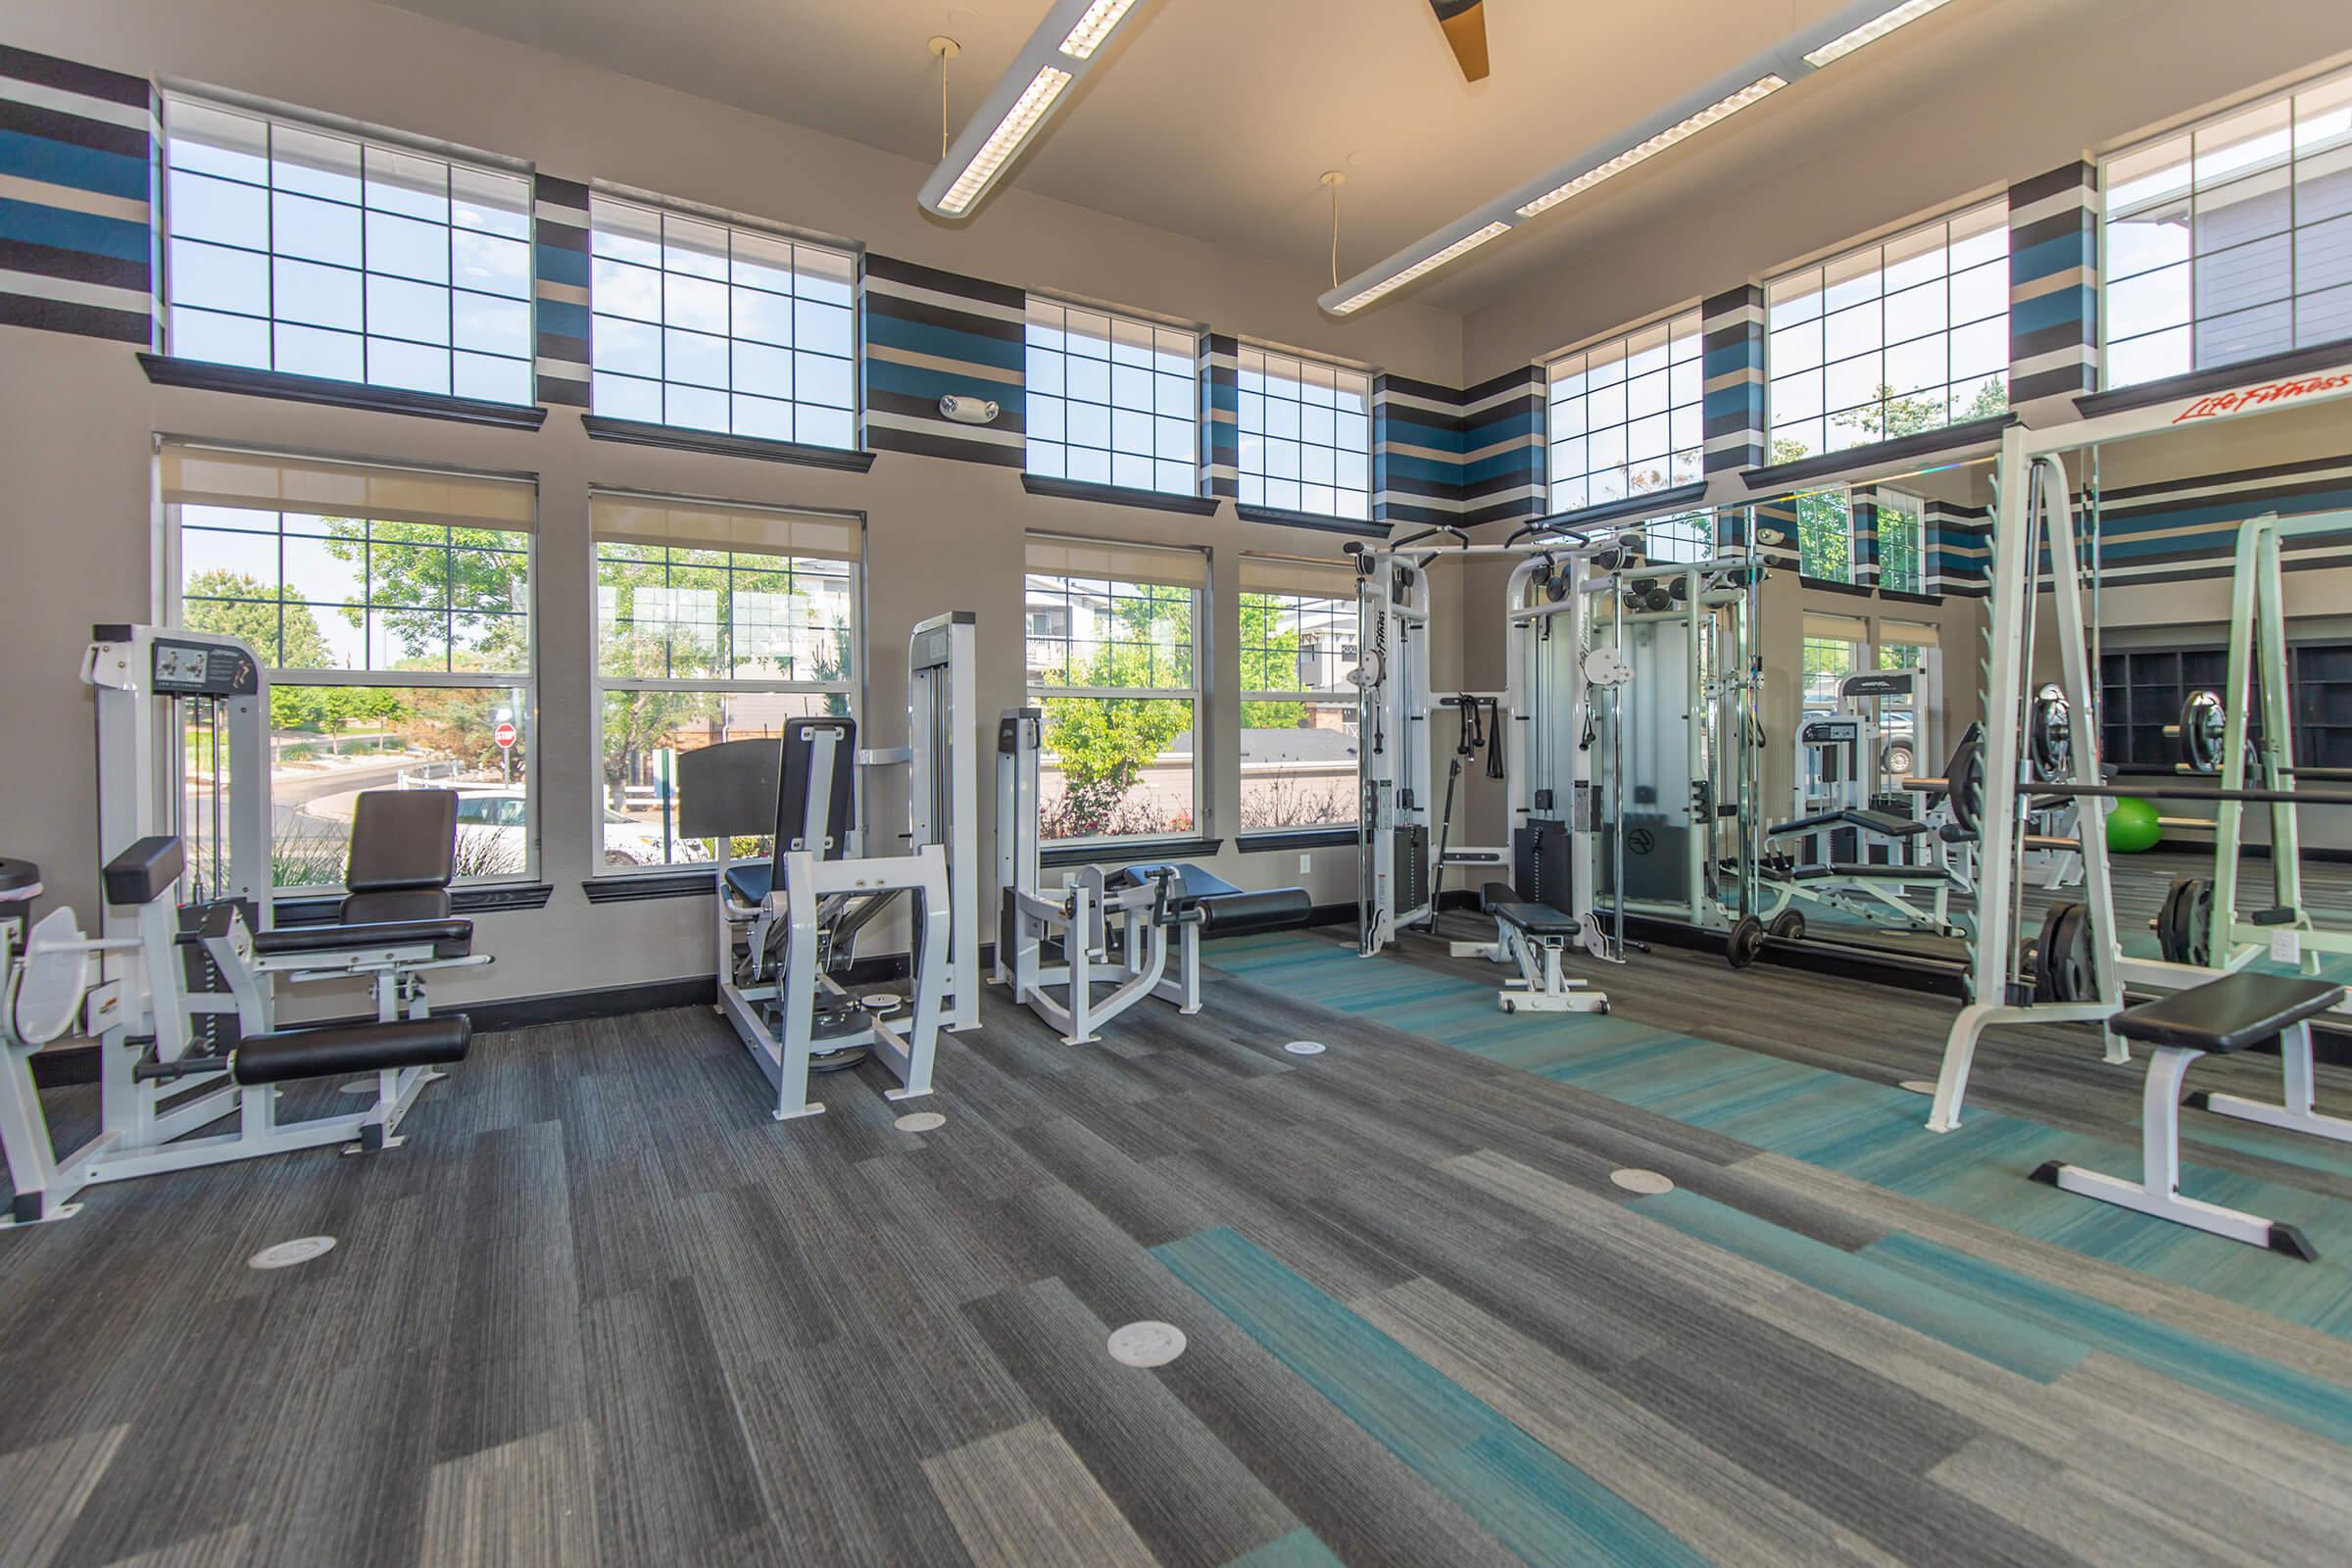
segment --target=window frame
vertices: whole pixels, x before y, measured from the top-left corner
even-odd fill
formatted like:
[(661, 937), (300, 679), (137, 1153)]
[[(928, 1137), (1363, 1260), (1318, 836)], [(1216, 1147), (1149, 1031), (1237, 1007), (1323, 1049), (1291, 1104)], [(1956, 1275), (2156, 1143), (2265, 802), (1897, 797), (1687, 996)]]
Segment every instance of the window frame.
[[(2341, 333), (2304, 343), (2300, 326), (2306, 298), (2338, 293), (2352, 310), (2352, 278), (2307, 291), (2300, 286), (2302, 235), (2332, 221), (2352, 235), (2352, 209), (2307, 221), (2301, 216), (2302, 183), (2297, 171), (2307, 159), (2344, 158), (2346, 177), (2352, 177), (2352, 127), (2334, 143), (2303, 149), (2298, 108), (2302, 98), (2331, 89), (2335, 107), (2352, 108), (2352, 66), (2315, 74), (2288, 86), (2247, 99), (2158, 135), (2141, 138), (2099, 158), (2097, 371), (2101, 390), (2140, 385), (2175, 375), (2219, 368), (2321, 344), (2352, 341), (2352, 315)], [(2178, 201), (2187, 205), (2186, 245), (2181, 257), (2118, 273), (2114, 264), (2114, 174), (2117, 167), (2162, 151), (2182, 143), (2184, 184), (2148, 197), (2139, 212), (2153, 212)], [(2283, 295), (2206, 317), (2198, 309), (2200, 262), (2206, 259), (2254, 248), (2274, 240), (2284, 241), (2286, 285)], [(2205, 249), (2198, 244), (2200, 198), (2275, 172), (2283, 177), (2287, 213), (2281, 229)], [(2259, 158), (2210, 178), (2198, 173), (2198, 137), (2284, 104), (2284, 153), (2276, 159)], [(2115, 285), (2137, 283), (2179, 268), (2186, 286), (2186, 315), (2181, 321), (2138, 330), (2119, 340), (2112, 335), (2112, 304)], [(2199, 326), (2282, 304), (2286, 309), (2286, 344), (2206, 363), (2199, 361)], [(2174, 331), (2186, 333), (2187, 364), (2119, 382), (2114, 375), (2113, 351), (2118, 345), (2144, 342)]]
[[(1365, 367), (1247, 340), (1238, 346), (1236, 357), (1236, 498), (1239, 506), (1347, 521), (1371, 522), (1375, 498), (1373, 409), (1374, 372)], [(1308, 401), (1309, 371), (1328, 371), (1332, 378), (1334, 436), (1328, 443), (1305, 435), (1308, 409), (1321, 407)], [(1341, 445), (1336, 428), (1341, 416), (1360, 417), (1364, 424), (1363, 462), (1364, 484), (1360, 487), (1340, 482), (1340, 459), (1360, 456), (1351, 445)], [(1333, 479), (1315, 485), (1332, 491), (1335, 507), (1324, 511), (1306, 505), (1306, 457), (1309, 449), (1332, 453)], [(1299, 473), (1294, 476), (1274, 475), (1268, 464), (1267, 443), (1285, 441), (1299, 448)], [(1300, 432), (1297, 437), (1276, 435), (1267, 425), (1267, 414), (1272, 403), (1288, 403), (1298, 409)], [(1299, 389), (1296, 398), (1267, 391), (1274, 383), (1273, 361), (1297, 366), (1299, 375), (1287, 383)], [(1266, 487), (1273, 482), (1298, 486), (1300, 505), (1289, 508), (1270, 498)], [(1343, 384), (1348, 377), (1360, 381), (1361, 412), (1343, 408), (1341, 399), (1360, 395)], [(1359, 493), (1364, 501), (1362, 513), (1348, 512), (1339, 502)], [(1251, 398), (1257, 399), (1259, 428), (1251, 429), (1249, 414)], [(1250, 442), (1257, 442), (1260, 469), (1250, 468)], [(1251, 480), (1256, 480), (1257, 496), (1250, 496)], [(1249, 383), (1253, 375), (1259, 383), (1254, 391)]]
[[(1204, 677), (1210, 646), (1204, 621), (1215, 602), (1214, 557), (1206, 547), (1152, 545), (1033, 532), (1024, 535), (1024, 639), (1023, 705), (1041, 707), (1048, 699), (1183, 701), (1190, 706), (1193, 748), (1191, 771), (1192, 826), (1148, 834), (1104, 834), (1065, 838), (1040, 838), (1047, 853), (1092, 848), (1194, 842), (1206, 836), (1209, 799), (1205, 786), (1211, 759), (1207, 736), (1210, 688)], [(1054, 575), (1064, 582), (1100, 582), (1179, 592), (1191, 596), (1189, 684), (1184, 687), (1142, 687), (1046, 684), (1029, 679), (1027, 659), (1028, 578)], [(1191, 586), (1110, 574), (1098, 576), (1031, 571), (1025, 553), (1031, 541), (1191, 556), (1199, 558), (1203, 583)], [(1076, 641), (1066, 632), (1059, 640), (1067, 647)], [(1041, 752), (1050, 749), (1041, 733)]]
[[(538, 675), (541, 660), (541, 583), (536, 525), (527, 530), (471, 529), (486, 532), (522, 532), (528, 594), (526, 642), (530, 668), (520, 672), (400, 671), (396, 670), (290, 667), (262, 663), (268, 686), (520, 692), (527, 751), (522, 782), (526, 814), (523, 866), (515, 871), (488, 877), (456, 877), (452, 890), (528, 885), (540, 881), (544, 828), (540, 788), (541, 708)], [(157, 508), (160, 522), (154, 612), (159, 626), (185, 630), (183, 612), (183, 503), (160, 502)], [(312, 899), (340, 890), (337, 884), (274, 885), (268, 893), (271, 903)], [(285, 600), (282, 550), (286, 510), (279, 507), (276, 537), (281, 546), (277, 605), (311, 603)], [(381, 464), (359, 466), (408, 467)]]
[[(163, 358), (190, 365), (225, 365), (272, 375), (302, 375), (404, 396), (474, 399), (520, 410), (538, 407), (538, 280), (535, 167), (526, 162), (234, 93), (165, 85), (158, 90), (156, 187), (151, 220), (156, 244), (158, 300), (163, 318)], [(353, 201), (291, 189), (284, 194), (349, 209), (360, 216), (360, 260), (355, 266), (276, 249), (275, 152), (265, 152), (269, 180), (265, 185), (199, 169), (186, 172), (261, 192), (265, 215), (265, 242), (260, 247), (179, 233), (174, 214), (172, 118), (175, 106), (261, 122), (267, 128), (272, 150), (279, 129), (353, 143), (361, 157), (360, 196)], [(187, 304), (188, 310), (261, 323), (270, 342), (268, 365), (255, 367), (183, 355), (178, 324), (176, 240), (262, 258), (268, 277), (269, 315), (259, 317), (218, 306)], [(436, 284), (400, 273), (369, 270), (367, 257), (367, 217), (376, 213), (431, 224), (434, 220), (368, 204), (366, 166), (368, 152), (441, 164), (450, 215), (436, 224), (449, 236), (448, 279)], [(360, 326), (356, 329), (285, 318), (277, 315), (277, 274), (281, 261), (351, 274), (358, 279)], [(439, 291), (448, 296), (446, 341), (436, 344), (368, 330), (368, 281), (371, 277)], [(521, 235), (463, 225), (456, 220), (458, 172), (522, 181)], [(462, 232), (522, 245), (522, 292), (511, 296), (459, 285), (456, 242)], [(524, 340), (519, 355), (459, 345), (456, 315), (461, 295), (521, 305), (524, 316)], [(278, 333), (282, 326), (357, 339), (361, 353), (360, 376), (346, 377), (281, 368)], [(379, 340), (437, 350), (447, 358), (448, 384), (438, 391), (368, 375), (370, 345)], [(524, 383), (520, 399), (457, 389), (461, 354), (520, 365)]]
[[(1154, 496), (1200, 497), (1201, 493), (1201, 365), (1204, 328), (1033, 291), (1023, 297), (1024, 398), (1023, 475), (1069, 484), (1095, 486)], [(1069, 317), (1074, 314), (1103, 320), (1104, 398), (1075, 398), (1070, 391), (1069, 364), (1072, 359), (1097, 362), (1097, 356), (1071, 353)], [(1121, 328), (1144, 332), (1151, 339), (1148, 364), (1124, 366), (1151, 378), (1153, 402), (1149, 411), (1118, 402)], [(1158, 381), (1176, 375), (1159, 368), (1160, 358), (1175, 352), (1161, 342), (1168, 335), (1187, 341), (1183, 416), (1160, 413)], [(1070, 440), (1069, 407), (1073, 403), (1104, 411), (1104, 445)], [(1149, 458), (1117, 447), (1119, 416), (1122, 413), (1151, 421), (1152, 452)], [(1182, 459), (1159, 456), (1161, 421), (1180, 419), (1189, 427)], [(1072, 476), (1068, 456), (1073, 448), (1102, 455), (1104, 478)], [(1043, 401), (1060, 405), (1060, 435), (1048, 441), (1035, 434), (1036, 415)], [(1121, 456), (1151, 464), (1153, 477), (1150, 485), (1125, 484), (1117, 476)], [(1036, 356), (1052, 355), (1060, 361), (1057, 391), (1041, 391)], [(1160, 482), (1160, 467), (1180, 462), (1188, 478), (1181, 489)], [(1038, 447), (1056, 448), (1061, 460), (1056, 469), (1036, 466)], [(1050, 323), (1039, 318), (1050, 311), (1058, 318)], [(1040, 342), (1040, 335), (1054, 334), (1056, 342)]]
[[(867, 514), (862, 511), (772, 507), (728, 501), (728, 508), (836, 518), (854, 524), (858, 539), (856, 557), (842, 560), (850, 580), (852, 673), (847, 681), (816, 681), (804, 678), (754, 678), (612, 676), (603, 672), (604, 621), (599, 599), (603, 541), (590, 529), (589, 612), (592, 653), (590, 671), (590, 722), (593, 768), (590, 812), (591, 881), (702, 873), (710, 862), (610, 863), (605, 855), (606, 805), (603, 781), (607, 697), (615, 692), (728, 696), (846, 696), (851, 719), (861, 727), (869, 709), (867, 623)], [(598, 488), (591, 495), (682, 503), (689, 498)], [(858, 817), (862, 823), (865, 805), (862, 770), (854, 769)], [(731, 555), (738, 553), (729, 545), (672, 543), (668, 550), (722, 550)], [(838, 558), (744, 551), (781, 561), (826, 561)]]
[[(864, 254), (862, 245), (627, 187), (598, 183), (591, 186), (588, 201), (589, 416), (653, 424), (662, 429), (745, 441), (806, 446), (824, 452), (863, 453), (866, 409)], [(673, 324), (668, 318), (668, 278), (702, 276), (669, 268), (667, 227), (672, 220), (722, 229), (727, 241), (724, 287), (728, 297), (728, 326), (723, 336), (701, 327)], [(847, 263), (848, 354), (844, 357), (800, 346), (798, 252), (805, 249)], [(662, 281), (662, 320), (654, 321), (598, 306), (595, 273), (600, 261), (655, 273)], [(652, 264), (600, 254), (597, 217), (600, 204), (629, 208), (657, 221), (662, 262)], [(659, 372), (652, 376), (596, 364), (596, 323), (600, 318), (653, 330), (659, 339)], [(725, 387), (670, 378), (668, 352), (673, 331), (724, 342), (728, 366)], [(792, 294), (785, 295), (763, 285), (739, 283), (734, 276), (736, 241), (741, 236), (791, 247)], [(736, 326), (737, 294), (746, 288), (793, 308), (792, 344), (779, 345), (740, 335)], [(737, 350), (745, 345), (791, 356), (792, 391), (785, 398), (735, 388)], [(799, 394), (803, 354), (846, 364), (850, 398), (847, 407), (804, 401)], [(662, 418), (652, 420), (597, 405), (600, 376), (652, 386), (661, 400)], [(725, 427), (679, 422), (668, 417), (671, 388), (712, 393), (726, 399), (729, 418)], [(735, 429), (735, 399), (740, 396), (789, 407), (793, 432), (789, 438)], [(847, 443), (807, 440), (801, 432), (802, 408), (847, 414), (849, 427)]]
[[(2008, 279), (2009, 203), (2005, 193), (1956, 204), (1936, 214), (1838, 248), (1807, 263), (1782, 269), (1764, 278), (1764, 412), (1766, 466), (1862, 450), (1910, 434), (1949, 428), (1975, 416), (1956, 405), (1961, 383), (1952, 372), (1952, 343), (1958, 332), (2000, 322), (1998, 368), (1967, 378), (1979, 397), (1987, 383), (1998, 380), (2006, 413), (2012, 365), (2007, 324), (2012, 309)], [(1942, 325), (1888, 344), (1885, 287), (1889, 251), (1940, 229), (1941, 270), (1892, 291), (1899, 296), (1940, 281), (1942, 292)], [(1886, 376), (1886, 357), (1892, 350), (1940, 339), (1944, 373), (1936, 389), (1943, 398), (1943, 418), (1915, 432), (1888, 430), (1887, 413), (1895, 404), (1924, 397), (1929, 389), (1897, 394)], [(1959, 273), (1984, 271), (1996, 277), (1999, 310), (1954, 322), (1952, 304), (1954, 229), (1965, 221), (1997, 212), (2000, 217), (1967, 235), (1999, 234), (2000, 250), (1958, 269)], [(1831, 368), (1876, 355), (1881, 376), (1873, 387), (1888, 389), (1889, 397), (1832, 410), (1827, 389)], [(1868, 302), (1878, 306), (1879, 321), (1874, 347), (1833, 359), (1828, 350), (1828, 318)], [(1775, 368), (1772, 344), (1778, 334), (1817, 323), (1822, 331), (1821, 351), (1811, 364), (1784, 372)], [(1875, 252), (1875, 292), (1848, 305), (1831, 308), (1832, 271)], [(1777, 407), (1776, 383), (1811, 372), (1822, 377), (1822, 395), (1817, 413), (1784, 421)], [(1828, 438), (1836, 418), (1875, 408), (1882, 429), (1870, 439), (1833, 446)], [(1815, 286), (1795, 298), (1815, 301), (1811, 315), (1776, 326), (1777, 291), (1810, 277)], [(1807, 451), (1782, 458), (1775, 451), (1787, 425), (1820, 424), (1821, 442)]]
[[(1544, 510), (1550, 514), (1570, 513), (1626, 500), (1705, 479), (1703, 312), (1694, 303), (1587, 340), (1544, 359)], [(1618, 377), (1599, 388), (1630, 388), (1632, 381), (1656, 373), (1664, 375), (1664, 403), (1654, 415), (1634, 416), (1629, 409), (1601, 428), (1622, 433), (1615, 471), (1625, 476), (1622, 492), (1613, 496), (1595, 495), (1592, 481), (1607, 469), (1593, 467), (1591, 453), (1594, 427), (1589, 411), (1593, 391), (1594, 356), (1613, 353)], [(1631, 480), (1632, 461), (1626, 454), (1635, 425), (1656, 416), (1665, 419), (1666, 441), (1659, 484), (1637, 489)], [(1648, 344), (1638, 350), (1635, 342), (1656, 333), (1663, 358), (1654, 370), (1626, 373), (1637, 355), (1652, 351)], [(1583, 444), (1582, 470), (1564, 477), (1555, 467), (1558, 450), (1572, 441)], [(1559, 423), (1561, 407), (1573, 401), (1586, 405), (1579, 430), (1564, 434)], [(1677, 410), (1689, 413), (1693, 440), (1689, 446), (1678, 446), (1673, 438)], [(1583, 362), (1574, 374), (1583, 380), (1579, 390), (1566, 398), (1557, 393), (1570, 361)], [(1690, 396), (1678, 400), (1674, 392), (1679, 372), (1691, 380)], [(1690, 458), (1690, 472), (1678, 479), (1676, 464), (1684, 455)], [(1565, 494), (1569, 486), (1583, 486), (1581, 498)]]

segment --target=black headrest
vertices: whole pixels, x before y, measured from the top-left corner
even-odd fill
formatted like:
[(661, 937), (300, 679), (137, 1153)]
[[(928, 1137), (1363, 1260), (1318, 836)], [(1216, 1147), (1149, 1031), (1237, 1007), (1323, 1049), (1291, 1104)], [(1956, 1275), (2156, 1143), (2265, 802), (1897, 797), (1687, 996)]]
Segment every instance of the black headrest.
[(144, 906), (162, 897), (180, 876), (184, 868), (184, 852), (180, 838), (161, 835), (142, 838), (126, 848), (105, 865), (102, 875), (106, 902), (115, 906)]
[(454, 875), (458, 795), (446, 789), (377, 789), (359, 794), (356, 804), (345, 887), (354, 893), (447, 887)]
[[(854, 796), (856, 722), (847, 716), (796, 717), (785, 721), (780, 748), (780, 769), (775, 825), (774, 862), (780, 866), (783, 855), (792, 850), (808, 850), (827, 859), (843, 858), (855, 822)], [(829, 732), (834, 739), (830, 768), (828, 807), (822, 843), (804, 843), (818, 739)]]

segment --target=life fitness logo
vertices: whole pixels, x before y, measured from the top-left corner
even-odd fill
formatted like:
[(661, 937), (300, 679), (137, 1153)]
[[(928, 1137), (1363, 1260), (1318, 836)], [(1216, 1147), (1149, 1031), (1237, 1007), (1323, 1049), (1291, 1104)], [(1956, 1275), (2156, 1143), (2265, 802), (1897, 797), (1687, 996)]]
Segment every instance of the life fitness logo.
[(2176, 424), (2231, 414), (2244, 409), (2339, 390), (2352, 385), (2352, 372), (2285, 380), (2201, 398), (2189, 406), (2171, 422)]

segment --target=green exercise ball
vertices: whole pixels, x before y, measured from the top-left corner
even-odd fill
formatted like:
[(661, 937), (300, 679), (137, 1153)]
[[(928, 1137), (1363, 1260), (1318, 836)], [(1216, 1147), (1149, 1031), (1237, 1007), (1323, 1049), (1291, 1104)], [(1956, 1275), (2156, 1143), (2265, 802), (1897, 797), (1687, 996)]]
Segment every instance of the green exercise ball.
[(2163, 836), (2158, 808), (2151, 803), (2136, 797), (2119, 797), (2114, 802), (2106, 821), (2106, 839), (2111, 852), (2125, 854), (2140, 853), (2155, 847)]

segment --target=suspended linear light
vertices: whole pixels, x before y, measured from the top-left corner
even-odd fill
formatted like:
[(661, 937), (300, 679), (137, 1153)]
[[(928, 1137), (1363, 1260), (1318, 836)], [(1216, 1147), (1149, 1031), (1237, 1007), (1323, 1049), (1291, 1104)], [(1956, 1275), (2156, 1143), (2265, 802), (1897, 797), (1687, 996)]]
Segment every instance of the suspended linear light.
[(1515, 210), (1520, 218), (1532, 218), (1596, 184), (1639, 164), (1719, 121), (1788, 85), (1782, 76), (1769, 74), (1564, 183)]
[(924, 210), (945, 218), (963, 218), (973, 211), (1027, 143), (1051, 118), (1074, 81), (1097, 64), (1105, 43), (1128, 19), (1142, 8), (1143, 0), (1056, 0), (923, 186), (917, 198)]
[(1900, 5), (1806, 53), (1803, 59), (1817, 70), (1941, 7), (1948, 0), (1907, 0)]
[(1791, 84), (1821, 67), (1950, 2), (1946, 0), (1910, 0), (1889, 10), (1885, 0), (1851, 0), (1846, 4), (1676, 102), (1579, 154), (1555, 170), (1479, 208), (1320, 295), (1319, 305), (1333, 315), (1348, 315), (1496, 237), (1498, 233), (1526, 222)]

